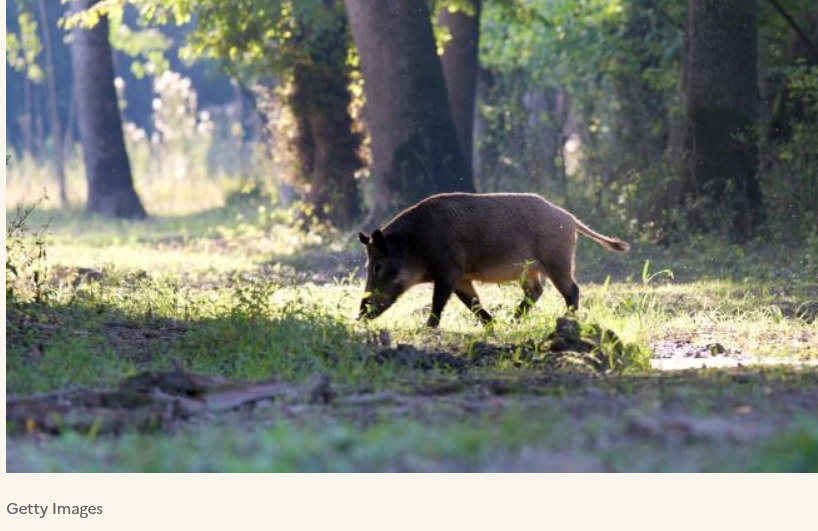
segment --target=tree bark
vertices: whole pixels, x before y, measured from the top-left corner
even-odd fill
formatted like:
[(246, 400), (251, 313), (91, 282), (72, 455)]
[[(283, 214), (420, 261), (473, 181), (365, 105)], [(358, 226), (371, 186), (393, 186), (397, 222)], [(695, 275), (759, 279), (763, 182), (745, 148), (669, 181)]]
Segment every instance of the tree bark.
[(42, 95), (38, 84), (32, 83), (31, 88), (32, 89), (33, 107), (32, 115), (34, 131), (34, 152), (38, 157), (42, 155), (44, 151), (45, 139), (45, 130), (43, 120), (44, 93)]
[(57, 104), (57, 97), (50, 28), (43, 0), (38, 0), (38, 5), (43, 33), (43, 38), (46, 62), (46, 79), (48, 94), (48, 109), (54, 156), (55, 168), (57, 176), (61, 206), (67, 206), (68, 202), (67, 197), (65, 177), (65, 169), (62, 132)]
[[(87, 211), (107, 217), (116, 217), (137, 219), (146, 217), (146, 213), (134, 189), (128, 157), (125, 146), (114, 81), (112, 50), (108, 38), (108, 23), (106, 17), (102, 17), (93, 28), (77, 28), (72, 31), (71, 56), (74, 75), (74, 100), (77, 107), (77, 117), (88, 185)], [(75, 13), (93, 6), (94, 0), (76, 0), (71, 7)]]
[(447, 44), (441, 59), (442, 68), (448, 95), (448, 100), (462, 153), (469, 172), (473, 174), (473, 135), (477, 81), (481, 0), (470, 0), (474, 11), (471, 15), (462, 11), (452, 12), (444, 8), (439, 15), (439, 23), (448, 29), (452, 38)]
[(24, 145), (25, 152), (30, 156), (34, 156), (33, 125), (33, 105), (32, 84), (25, 70), (22, 77), (23, 83), (24, 107), (24, 113), (19, 117), (20, 127), (23, 133)]
[(73, 93), (73, 87), (72, 87), (69, 98), (69, 104), (62, 144), (63, 144), (64, 154), (67, 148), (69, 158), (73, 149), (74, 137), (75, 105)]
[(362, 136), (353, 129), (353, 120), (350, 114), (351, 95), (349, 91), (350, 70), (346, 63), (350, 40), (347, 23), (341, 0), (324, 0), (324, 7), (328, 20), (318, 39), (307, 31), (299, 38), (308, 60), (296, 65), (293, 72), (293, 91), (288, 102), (296, 118), (299, 130), (296, 145), (301, 173), (309, 186), (307, 198), (317, 219), (329, 222), (338, 227), (347, 228), (357, 221), (361, 214), (360, 199), (355, 172), (364, 166), (359, 154), (362, 143)]
[(567, 94), (560, 89), (548, 86), (535, 86), (524, 93), (522, 98), (525, 111), (528, 115), (525, 132), (527, 159), (527, 172), (537, 176), (537, 185), (544, 186), (554, 183), (559, 184), (562, 177), (562, 170), (561, 166), (562, 150), (565, 140), (565, 127), (569, 111)]
[(733, 234), (741, 241), (749, 238), (760, 217), (761, 195), (757, 179), (757, 148), (756, 129), (758, 118), (757, 64), (758, 56), (757, 7), (756, 0), (690, 0), (688, 15), (689, 42), (688, 46), (686, 96), (686, 149), (688, 153), (686, 178), (683, 189), (683, 197), (688, 206), (692, 228), (702, 230), (714, 229), (719, 220), (710, 214), (721, 211), (729, 216)]
[(385, 215), (434, 193), (457, 191), (474, 191), (473, 180), (460, 148), (447, 98), (447, 93), (440, 60), (437, 56), (428, 7), (424, 0), (344, 0), (360, 58), (365, 84), (366, 118), (371, 134), (376, 203), (369, 219), (370, 223), (377, 221)]
[(356, 153), (360, 143), (359, 138), (350, 129), (351, 122), (348, 116), (326, 112), (311, 112), (307, 117), (314, 140), (314, 150), (313, 169), (310, 181), (310, 191), (306, 199), (315, 207), (315, 212), (318, 218), (329, 222), (338, 227), (348, 228), (359, 219), (361, 211), (358, 190), (354, 175), (355, 171), (361, 167), (361, 162)]
[(348, 112), (350, 97), (346, 83), (346, 76), (323, 70), (319, 64), (317, 69), (313, 67), (297, 67), (293, 78), (295, 86), (291, 107), (299, 125), (297, 148), (301, 172), (310, 187), (306, 199), (314, 209), (314, 213), (319, 220), (328, 221), (337, 227), (349, 228), (360, 216), (360, 199), (354, 173), (363, 165), (358, 153), (362, 141), (360, 135), (353, 131), (352, 119)]

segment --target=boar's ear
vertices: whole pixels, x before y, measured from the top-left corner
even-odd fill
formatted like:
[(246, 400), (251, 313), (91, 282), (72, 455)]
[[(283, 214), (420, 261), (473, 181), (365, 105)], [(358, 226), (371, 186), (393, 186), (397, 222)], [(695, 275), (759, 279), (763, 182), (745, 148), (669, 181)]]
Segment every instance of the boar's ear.
[(389, 248), (388, 243), (385, 236), (381, 230), (377, 228), (372, 234), (371, 240), (374, 247), (379, 251), (385, 255), (388, 254)]
[(358, 238), (361, 243), (368, 246), (371, 240), (370, 237), (363, 232), (359, 232), (358, 234)]

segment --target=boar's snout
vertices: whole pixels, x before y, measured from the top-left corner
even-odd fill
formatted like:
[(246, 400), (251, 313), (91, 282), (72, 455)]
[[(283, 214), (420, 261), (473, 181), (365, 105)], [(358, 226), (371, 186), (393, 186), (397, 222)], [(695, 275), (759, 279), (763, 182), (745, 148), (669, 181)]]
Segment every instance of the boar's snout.
[(368, 316), (369, 310), (368, 310), (370, 302), (368, 297), (364, 297), (361, 302), (360, 308), (358, 316), (358, 320), (366, 319), (371, 318)]
[(391, 302), (386, 297), (379, 297), (372, 295), (367, 295), (362, 298), (358, 319), (373, 319), (379, 316), (387, 309), (391, 306)]

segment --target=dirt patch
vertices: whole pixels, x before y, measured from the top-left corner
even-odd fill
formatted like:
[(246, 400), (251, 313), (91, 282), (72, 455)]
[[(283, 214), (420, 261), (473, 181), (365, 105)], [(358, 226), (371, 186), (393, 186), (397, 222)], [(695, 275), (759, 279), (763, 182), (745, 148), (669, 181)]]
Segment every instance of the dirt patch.
[(6, 314), (7, 347), (24, 347), (30, 362), (38, 361), (37, 351), (42, 352), (47, 346), (71, 337), (92, 338), (91, 348), (103, 347), (109, 348), (127, 358), (141, 364), (149, 362), (156, 353), (166, 350), (169, 342), (173, 341), (187, 330), (187, 326), (181, 322), (147, 316), (137, 321), (125, 319), (118, 315), (106, 315), (110, 320), (99, 322), (97, 315), (89, 314), (72, 315), (71, 313), (45, 305), (35, 303), (20, 306), (8, 305)]
[(653, 345), (653, 357), (658, 359), (685, 358), (706, 359), (716, 357), (727, 357), (739, 360), (744, 359), (749, 359), (742, 349), (726, 347), (720, 343), (710, 343), (702, 345), (695, 345), (689, 340), (684, 339), (680, 340), (666, 341), (659, 342)]
[(449, 369), (462, 370), (475, 365), (471, 360), (442, 351), (431, 351), (415, 348), (414, 346), (405, 344), (399, 344), (394, 348), (385, 348), (378, 351), (372, 358), (378, 363), (393, 362), (414, 369), (422, 370), (443, 369)]
[(720, 343), (695, 344), (688, 338), (657, 342), (653, 346), (652, 358), (650, 362), (652, 368), (662, 370), (681, 370), (705, 368), (730, 368), (754, 365), (784, 365), (805, 367), (812, 366), (818, 366), (818, 360), (806, 357), (795, 359), (784, 359), (777, 357), (761, 357), (755, 356), (739, 348), (725, 346)]
[[(747, 470), (747, 461), (741, 452), (769, 437), (785, 432), (812, 415), (818, 405), (817, 370), (745, 369), (717, 371), (656, 372), (633, 375), (610, 374), (604, 378), (584, 375), (545, 373), (537, 371), (476, 371), (465, 373), (415, 372), (410, 382), (379, 390), (338, 387), (324, 374), (302, 384), (275, 382), (246, 383), (180, 372), (139, 374), (112, 390), (68, 391), (7, 400), (7, 470), (36, 470), (39, 462), (30, 460), (31, 451), (47, 453), (54, 436), (73, 429), (89, 436), (86, 449), (98, 433), (115, 435), (123, 431), (169, 431), (173, 437), (200, 437), (202, 428), (233, 431), (251, 439), (257, 431), (283, 425), (294, 429), (351, 425), (357, 431), (387, 423), (420, 422), (431, 436), (455, 426), (481, 446), (480, 462), (464, 465), (460, 455), (436, 456), (428, 462), (429, 470), (464, 470), (463, 466), (484, 470), (706, 470), (710, 469)], [(368, 444), (378, 457), (400, 442), (379, 438), (365, 440), (343, 437), (328, 445), (327, 452), (341, 452), (344, 458), (365, 454)], [(386, 462), (359, 462), (360, 470), (391, 469), (421, 470), (413, 448), (405, 447)], [(83, 451), (71, 447), (61, 460)], [(546, 428), (530, 431), (526, 427), (538, 424)], [(803, 451), (796, 444), (785, 452)], [(476, 426), (481, 433), (469, 435)]]
[(506, 344), (496, 345), (483, 342), (474, 343), (469, 350), (458, 355), (439, 350), (431, 351), (416, 348), (410, 345), (400, 344), (394, 348), (382, 348), (373, 356), (377, 363), (392, 362), (417, 370), (450, 369), (461, 371), (476, 367), (489, 367), (504, 363), (514, 366), (561, 372), (581, 372), (593, 374), (624, 370), (639, 362), (635, 348), (624, 345), (614, 332), (595, 325), (584, 324), (570, 317), (562, 317), (557, 320), (555, 331), (542, 340), (530, 340), (521, 344)]
[(138, 363), (146, 363), (151, 360), (156, 350), (174, 340), (186, 331), (185, 327), (172, 321), (156, 320), (147, 324), (128, 322), (109, 321), (101, 323), (101, 334), (106, 338), (106, 342), (112, 344), (114, 349)]
[(651, 364), (653, 368), (663, 370), (681, 370), (695, 368), (717, 367), (721, 368), (738, 367), (752, 362), (752, 358), (741, 349), (726, 347), (719, 342), (696, 345), (688, 338), (656, 342), (653, 346)]
[(470, 387), (463, 382), (418, 384), (403, 391), (375, 391), (366, 389), (339, 391), (327, 375), (320, 374), (301, 385), (276, 381), (252, 382), (233, 381), (175, 370), (167, 372), (147, 372), (125, 379), (114, 389), (75, 389), (28, 396), (8, 396), (6, 402), (6, 422), (11, 436), (24, 434), (58, 435), (68, 431), (77, 431), (90, 434), (119, 434), (125, 431), (167, 431), (183, 421), (211, 421), (215, 415), (237, 412), (254, 417), (253, 424), (261, 417), (266, 421), (284, 417), (291, 419), (307, 416), (325, 415), (330, 413), (358, 421), (375, 421), (386, 411), (393, 415), (413, 414), (423, 417), (448, 411), (453, 407), (472, 412), (499, 405), (484, 399), (483, 387), (474, 381)]
[(769, 434), (769, 427), (761, 426), (751, 419), (721, 418), (702, 418), (687, 414), (679, 413), (669, 413), (650, 417), (643, 414), (629, 418), (625, 427), (627, 434), (640, 438), (646, 438), (661, 442), (675, 442), (688, 444), (696, 442), (723, 441), (735, 443), (745, 443), (755, 438)]
[(149, 430), (165, 428), (174, 422), (206, 413), (224, 412), (261, 401), (290, 398), (294, 396), (312, 396), (290, 385), (274, 382), (247, 383), (226, 381), (220, 378), (171, 371), (163, 373), (143, 373), (122, 381), (116, 390), (69, 390), (23, 397), (8, 396), (6, 402), (6, 423), (14, 430), (27, 433), (40, 432), (55, 434), (70, 430), (98, 433), (117, 433), (127, 429)]

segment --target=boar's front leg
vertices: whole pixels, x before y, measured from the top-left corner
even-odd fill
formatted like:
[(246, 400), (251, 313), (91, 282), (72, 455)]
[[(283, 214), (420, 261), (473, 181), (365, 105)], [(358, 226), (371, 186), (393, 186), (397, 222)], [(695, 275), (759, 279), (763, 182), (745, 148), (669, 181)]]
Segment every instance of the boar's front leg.
[(444, 308), (454, 290), (456, 283), (455, 279), (448, 275), (434, 278), (434, 287), (431, 313), (427, 322), (427, 326), (431, 328), (437, 328)]
[(467, 280), (459, 282), (455, 290), (455, 293), (460, 300), (485, 324), (492, 322), (492, 315), (483, 308), (472, 282)]

